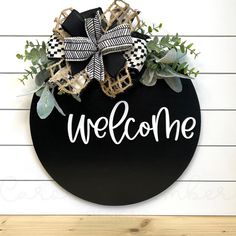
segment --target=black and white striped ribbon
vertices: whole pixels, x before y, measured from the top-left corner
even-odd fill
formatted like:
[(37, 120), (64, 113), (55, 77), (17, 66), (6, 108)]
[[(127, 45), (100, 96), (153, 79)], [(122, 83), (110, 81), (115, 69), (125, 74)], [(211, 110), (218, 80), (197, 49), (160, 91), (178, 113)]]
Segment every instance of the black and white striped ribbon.
[(95, 44), (88, 38), (82, 37), (72, 37), (70, 38), (66, 38), (65, 41), (65, 57), (67, 61), (83, 61), (88, 59), (92, 56), (97, 52), (97, 48)]
[(116, 27), (108, 31), (103, 35), (101, 37), (98, 42), (98, 47), (102, 54), (105, 55), (116, 52), (119, 52), (129, 50), (132, 48), (133, 41), (131, 35), (130, 27), (128, 25), (124, 24), (123, 25), (119, 25)]

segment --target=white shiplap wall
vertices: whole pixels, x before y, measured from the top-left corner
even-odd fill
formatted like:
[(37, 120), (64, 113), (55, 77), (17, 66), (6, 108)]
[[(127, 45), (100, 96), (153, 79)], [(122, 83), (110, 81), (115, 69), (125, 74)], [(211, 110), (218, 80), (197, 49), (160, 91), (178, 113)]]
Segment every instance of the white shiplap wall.
[[(63, 8), (74, 7), (81, 11), (97, 6), (97, 1), (61, 0), (44, 2), (28, 0), (9, 0), (0, 2), (1, 11), (0, 18), (0, 80), (1, 84), (0, 97), (0, 214), (130, 214), (195, 215), (236, 215), (236, 209), (236, 86), (236, 26), (236, 0), (193, 0), (190, 4), (190, 0), (142, 1), (129, 0), (131, 5), (142, 10), (142, 18), (150, 22), (163, 22), (165, 27), (163, 34), (168, 33), (173, 34), (177, 32), (191, 42), (202, 52), (196, 63), (201, 71), (201, 75), (194, 83), (201, 103), (203, 124), (199, 146), (192, 162), (181, 178), (170, 188), (160, 195), (146, 202), (126, 207), (104, 207), (85, 202), (69, 194), (59, 187), (46, 173), (39, 162), (32, 146), (29, 129), (29, 111), (31, 96), (25, 97), (16, 97), (17, 94), (21, 94), (30, 89), (30, 83), (24, 88), (17, 79), (24, 71), (25, 65), (16, 59), (15, 54), (23, 50), (25, 40), (43, 39), (51, 33), (54, 19)], [(111, 0), (103, 0), (101, 6), (105, 9), (109, 4)]]

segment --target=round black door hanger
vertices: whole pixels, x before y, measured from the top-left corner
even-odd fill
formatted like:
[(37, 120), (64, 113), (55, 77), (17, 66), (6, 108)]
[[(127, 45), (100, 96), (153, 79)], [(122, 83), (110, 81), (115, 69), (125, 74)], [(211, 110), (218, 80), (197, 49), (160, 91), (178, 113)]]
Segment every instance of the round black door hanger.
[(196, 149), (199, 137), (201, 121), (199, 102), (194, 88), (191, 81), (183, 80), (183, 92), (178, 94), (174, 92), (162, 81), (158, 81), (157, 85), (153, 87), (147, 87), (140, 85), (123, 94), (116, 99), (112, 99), (103, 94), (98, 84), (93, 82), (85, 91), (81, 98), (83, 102), (79, 103), (70, 96), (64, 95), (55, 96), (66, 115), (65, 118), (55, 110), (47, 119), (41, 120), (38, 116), (36, 110), (38, 98), (34, 96), (31, 107), (30, 124), (33, 143), (39, 159), (46, 170), (55, 181), (65, 189), (78, 197), (91, 202), (106, 205), (124, 205), (136, 203), (146, 200), (162, 192), (177, 180), (184, 171), (190, 162)]

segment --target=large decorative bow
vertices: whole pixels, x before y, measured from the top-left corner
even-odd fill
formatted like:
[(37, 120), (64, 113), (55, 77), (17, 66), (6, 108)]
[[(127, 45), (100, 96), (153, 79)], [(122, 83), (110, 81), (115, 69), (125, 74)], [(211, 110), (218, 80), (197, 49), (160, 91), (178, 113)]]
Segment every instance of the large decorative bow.
[[(104, 69), (112, 78), (116, 78), (120, 71), (126, 64), (132, 73), (132, 78), (136, 78), (136, 77), (142, 69), (147, 55), (146, 38), (134, 31), (130, 37), (130, 30), (126, 24), (118, 25), (117, 27), (116, 21), (106, 33), (102, 33), (101, 26), (105, 23), (100, 18), (100, 14), (102, 14), (102, 8), (96, 8), (80, 13), (74, 9), (66, 18), (61, 25), (63, 30), (70, 35), (70, 38), (62, 39), (57, 36), (57, 34), (52, 35), (47, 45), (47, 55), (51, 60), (56, 59), (67, 58), (71, 68), (72, 75), (75, 75), (86, 68), (92, 78), (102, 79), (104, 75)], [(65, 40), (67, 45), (66, 56), (65, 55)], [(80, 51), (80, 49), (85, 49), (85, 51)], [(125, 49), (129, 50), (124, 52)]]
[(78, 62), (83, 61), (90, 60), (86, 68), (89, 75), (90, 79), (95, 79), (99, 81), (104, 80), (104, 69), (103, 56), (109, 54), (126, 51), (132, 48), (133, 41), (131, 35), (131, 31), (129, 25), (123, 24), (117, 26), (109, 30), (103, 34), (101, 20), (99, 11), (97, 11), (95, 18), (85, 19), (85, 29), (88, 37), (73, 37), (65, 38), (65, 60), (68, 61)]

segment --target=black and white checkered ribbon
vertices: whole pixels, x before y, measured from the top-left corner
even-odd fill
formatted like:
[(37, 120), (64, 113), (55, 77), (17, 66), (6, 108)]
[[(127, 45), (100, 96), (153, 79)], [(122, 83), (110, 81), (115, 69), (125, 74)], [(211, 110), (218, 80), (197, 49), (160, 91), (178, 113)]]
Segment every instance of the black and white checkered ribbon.
[(134, 69), (138, 71), (139, 73), (142, 70), (146, 60), (147, 56), (147, 41), (144, 39), (137, 38), (133, 38), (133, 46), (131, 50), (125, 52), (124, 55), (125, 59), (127, 60), (127, 64), (128, 68)]
[(65, 55), (64, 48), (64, 44), (63, 40), (61, 40), (58, 36), (54, 34), (54, 35), (51, 36), (47, 44), (47, 57), (51, 59), (63, 58)]
[(102, 31), (101, 21), (99, 11), (94, 18), (90, 18), (85, 20), (85, 27), (88, 37), (89, 38), (81, 37), (75, 37), (65, 38), (65, 59), (68, 61), (83, 61), (87, 60), (91, 58), (86, 68), (89, 75), (91, 79), (95, 79), (99, 81), (103, 80), (105, 72), (104, 71), (103, 56), (112, 53), (120, 52), (128, 50), (132, 48), (133, 41), (131, 35), (130, 27), (125, 24), (119, 25), (103, 34)]

